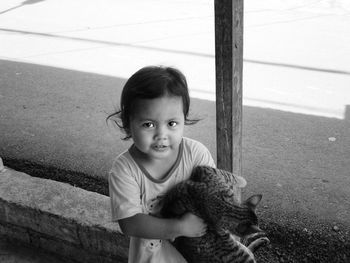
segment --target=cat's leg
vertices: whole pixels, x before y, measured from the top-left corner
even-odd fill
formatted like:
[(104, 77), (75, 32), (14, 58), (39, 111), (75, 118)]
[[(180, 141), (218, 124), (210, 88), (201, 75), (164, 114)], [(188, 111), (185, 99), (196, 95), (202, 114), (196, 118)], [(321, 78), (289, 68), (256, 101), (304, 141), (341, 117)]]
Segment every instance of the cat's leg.
[(220, 257), (221, 262), (228, 262), (233, 263), (237, 262), (254, 263), (256, 262), (253, 254), (251, 250), (244, 245), (238, 240), (237, 240), (233, 237), (231, 233), (224, 231), (220, 232), (219, 234), (220, 242), (216, 242), (217, 246), (216, 251), (217, 249), (216, 256), (216, 257)]
[(242, 243), (250, 249), (253, 253), (259, 249), (260, 248), (269, 244), (270, 242), (268, 238), (267, 237), (265, 232), (258, 232), (250, 235), (246, 236), (242, 238)]
[(217, 244), (221, 241), (217, 239), (217, 235), (209, 231), (203, 236), (195, 238), (184, 237), (180, 237), (175, 240), (174, 245), (176, 248), (184, 257), (189, 263), (223, 263), (219, 258), (215, 258), (214, 254), (218, 249)]

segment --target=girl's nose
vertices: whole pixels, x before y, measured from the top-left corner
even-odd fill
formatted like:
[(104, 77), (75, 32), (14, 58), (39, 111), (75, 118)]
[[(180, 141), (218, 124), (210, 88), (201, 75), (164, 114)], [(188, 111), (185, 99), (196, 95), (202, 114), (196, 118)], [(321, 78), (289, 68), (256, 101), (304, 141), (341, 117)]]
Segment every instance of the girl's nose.
[(156, 136), (155, 136), (157, 140), (161, 140), (166, 139), (166, 128), (162, 126), (158, 126), (156, 130)]

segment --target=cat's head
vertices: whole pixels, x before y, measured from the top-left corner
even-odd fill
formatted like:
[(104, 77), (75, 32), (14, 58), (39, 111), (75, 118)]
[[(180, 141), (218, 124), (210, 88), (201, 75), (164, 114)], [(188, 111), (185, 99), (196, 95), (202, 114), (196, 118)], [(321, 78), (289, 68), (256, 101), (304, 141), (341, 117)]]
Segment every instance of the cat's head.
[(199, 182), (203, 182), (209, 184), (214, 184), (214, 185), (220, 182), (231, 185), (232, 187), (239, 188), (244, 188), (247, 184), (246, 180), (242, 177), (228, 171), (208, 166), (202, 166), (204, 165), (200, 166), (196, 166), (193, 170), (190, 178), (192, 181)]
[(230, 230), (234, 234), (240, 237), (263, 231), (258, 227), (258, 219), (256, 213), (256, 208), (262, 199), (262, 195), (257, 194), (250, 197), (246, 200), (240, 204), (234, 203), (232, 204), (226, 203), (225, 208), (221, 212), (221, 216), (218, 217), (218, 221), (216, 222), (216, 226), (223, 229)]

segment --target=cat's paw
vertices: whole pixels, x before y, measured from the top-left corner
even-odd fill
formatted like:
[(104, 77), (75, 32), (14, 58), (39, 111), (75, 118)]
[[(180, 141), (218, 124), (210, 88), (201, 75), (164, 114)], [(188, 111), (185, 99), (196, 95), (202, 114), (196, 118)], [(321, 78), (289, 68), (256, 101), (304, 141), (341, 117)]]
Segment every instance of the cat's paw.
[(269, 244), (270, 242), (270, 241), (267, 237), (265, 232), (258, 232), (247, 236), (242, 239), (242, 243), (252, 251), (253, 253), (260, 248)]

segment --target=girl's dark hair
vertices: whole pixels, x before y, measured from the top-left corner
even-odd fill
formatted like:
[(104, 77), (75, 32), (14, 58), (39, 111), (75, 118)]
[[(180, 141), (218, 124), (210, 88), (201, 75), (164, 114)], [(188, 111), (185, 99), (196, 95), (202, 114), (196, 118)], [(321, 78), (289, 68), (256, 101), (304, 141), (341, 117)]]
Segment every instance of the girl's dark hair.
[(186, 125), (197, 123), (200, 120), (192, 120), (188, 119), (190, 104), (190, 100), (186, 78), (180, 71), (172, 67), (154, 66), (148, 66), (139, 70), (130, 77), (125, 84), (121, 95), (120, 106), (120, 110), (108, 116), (107, 121), (111, 119), (120, 128), (127, 134), (124, 140), (131, 139), (130, 130), (130, 117), (134, 114), (135, 102), (139, 99), (153, 99), (162, 97), (167, 95), (174, 96), (178, 96), (182, 97), (185, 122)]

